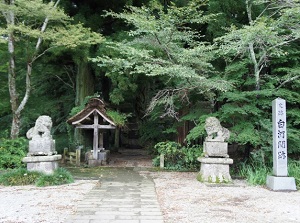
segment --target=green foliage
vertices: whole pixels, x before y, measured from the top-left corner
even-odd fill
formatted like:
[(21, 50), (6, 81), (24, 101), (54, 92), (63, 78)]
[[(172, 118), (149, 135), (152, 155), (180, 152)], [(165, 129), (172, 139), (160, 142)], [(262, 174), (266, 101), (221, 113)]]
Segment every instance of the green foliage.
[(107, 114), (113, 121), (116, 125), (122, 127), (123, 125), (124, 127), (126, 123), (129, 116), (130, 118), (131, 114), (127, 114), (121, 113), (117, 111), (109, 110), (106, 111)]
[(159, 166), (160, 154), (164, 154), (164, 161), (165, 169), (172, 170), (195, 170), (199, 169), (200, 164), (197, 160), (197, 158), (201, 156), (202, 152), (202, 148), (198, 146), (186, 147), (181, 147), (180, 144), (170, 141), (168, 142), (163, 142), (157, 143), (154, 147), (154, 148), (157, 152), (159, 155), (154, 158), (153, 161), (153, 165), (155, 166)]
[(26, 155), (28, 150), (28, 141), (24, 138), (20, 138), (12, 140), (10, 139), (6, 139), (2, 138), (4, 139), (0, 139), (0, 158), (1, 156), (0, 163), (0, 169), (5, 169), (12, 168), (10, 169), (24, 167), (24, 163), (23, 165), (22, 160)]
[(201, 26), (214, 18), (214, 15), (205, 15), (202, 9), (203, 3), (199, 1), (191, 1), (186, 6), (178, 7), (174, 5), (169, 6), (166, 14), (162, 5), (157, 5), (153, 8), (144, 6), (142, 7), (130, 7), (122, 13), (108, 12), (107, 15), (124, 21), (129, 25), (134, 27), (128, 32), (127, 39), (123, 38), (122, 41), (107, 42), (105, 46), (104, 52), (109, 52), (92, 59), (90, 59), (100, 67), (105, 70), (106, 74), (112, 81), (114, 89), (111, 93), (111, 99), (115, 103), (119, 103), (124, 100), (122, 93), (135, 90), (138, 78), (146, 76), (151, 77), (158, 83), (162, 84), (150, 106), (150, 113), (156, 106), (165, 105), (166, 110), (171, 110), (166, 114), (172, 116), (176, 107), (173, 102), (184, 98), (182, 95), (188, 96), (187, 92), (191, 91), (195, 94), (202, 94), (212, 89), (224, 91), (230, 87), (227, 83), (220, 79), (213, 78), (214, 71), (211, 62), (214, 56), (214, 48), (207, 43), (198, 41), (201, 37), (200, 33), (191, 27)]
[[(261, 163), (256, 162), (251, 164), (241, 163), (239, 167), (239, 171), (238, 174), (246, 179), (249, 184), (254, 185), (265, 185), (266, 181), (267, 175), (272, 175), (272, 169), (270, 165), (266, 165), (263, 163)], [(300, 186), (300, 165), (299, 161), (293, 160), (289, 160), (288, 165), (288, 175), (295, 178), (297, 188), (299, 188)]]
[(300, 186), (300, 162), (296, 160), (293, 160), (289, 159), (288, 164), (288, 174), (290, 177), (294, 177), (296, 182), (296, 186), (299, 190)]
[(28, 170), (23, 168), (19, 168), (19, 169), (12, 170), (0, 175), (0, 184), (6, 186), (17, 186), (22, 185), (20, 186), (26, 185), (30, 185), (34, 184), (37, 180), (38, 178), (42, 176), (42, 173), (35, 171), (28, 171)]
[(75, 181), (70, 173), (70, 172), (63, 168), (57, 168), (52, 175), (42, 175), (36, 182), (36, 186), (40, 187), (51, 186), (66, 184), (72, 183)]
[(270, 175), (272, 169), (265, 166), (255, 166), (247, 165), (243, 164), (245, 165), (241, 165), (239, 175), (247, 179), (247, 182), (251, 185), (265, 185), (266, 183), (267, 174), (268, 175)]
[(86, 96), (81, 104), (72, 108), (69, 114), (70, 118), (71, 117), (75, 115), (84, 109), (87, 104), (91, 98), (97, 97), (98, 95), (96, 92), (94, 95), (90, 96)]
[(22, 168), (18, 168), (20, 169), (11, 170), (1, 175), (0, 176), (0, 185), (11, 186), (26, 185), (30, 185), (34, 184), (39, 187), (52, 186), (72, 183), (75, 181), (70, 173), (70, 172), (63, 168), (57, 168), (54, 172), (53, 174), (44, 174), (40, 172), (34, 171), (27, 171), (29, 170)]

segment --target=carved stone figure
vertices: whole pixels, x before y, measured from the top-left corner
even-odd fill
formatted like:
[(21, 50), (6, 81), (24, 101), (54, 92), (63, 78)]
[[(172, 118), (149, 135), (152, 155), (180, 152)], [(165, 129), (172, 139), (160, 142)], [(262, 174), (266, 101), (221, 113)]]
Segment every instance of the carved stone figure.
[(32, 139), (29, 142), (29, 151), (26, 157), (24, 157), (22, 161), (27, 164), (27, 169), (30, 171), (39, 171), (43, 172), (47, 174), (51, 174), (58, 166), (58, 162), (61, 158), (61, 155), (57, 155), (57, 153), (55, 150), (55, 140), (53, 140), (51, 134), (52, 122), (51, 117), (43, 115), (38, 117), (35, 123), (35, 126), (29, 129), (26, 135), (28, 139)]
[(230, 131), (227, 129), (221, 126), (220, 122), (217, 118), (213, 117), (210, 117), (206, 119), (205, 125), (205, 129), (208, 135), (205, 140), (206, 141), (214, 141), (223, 142), (228, 140), (230, 136)]
[(28, 130), (26, 135), (28, 139), (37, 140), (37, 139), (46, 138), (52, 138), (50, 133), (51, 131), (52, 126), (52, 122), (51, 117), (43, 115), (44, 116), (39, 116), (35, 123), (35, 126)]
[(35, 126), (33, 127), (29, 130), (28, 131), (26, 135), (28, 139), (32, 139), (29, 142), (29, 155), (52, 155), (56, 153), (55, 150), (55, 142), (52, 138), (51, 134), (52, 122), (51, 117), (43, 115), (38, 117), (35, 123)]

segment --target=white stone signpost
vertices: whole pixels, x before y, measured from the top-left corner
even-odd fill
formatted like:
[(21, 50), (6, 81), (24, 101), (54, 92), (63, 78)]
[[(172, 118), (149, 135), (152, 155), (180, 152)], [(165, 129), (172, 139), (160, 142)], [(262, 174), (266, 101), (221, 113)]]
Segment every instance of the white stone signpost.
[(267, 176), (267, 185), (269, 189), (276, 190), (296, 190), (295, 179), (292, 177), (288, 177), (287, 156), (287, 143), (286, 108), (286, 100), (279, 98), (272, 101), (272, 111), (273, 133), (273, 176)]

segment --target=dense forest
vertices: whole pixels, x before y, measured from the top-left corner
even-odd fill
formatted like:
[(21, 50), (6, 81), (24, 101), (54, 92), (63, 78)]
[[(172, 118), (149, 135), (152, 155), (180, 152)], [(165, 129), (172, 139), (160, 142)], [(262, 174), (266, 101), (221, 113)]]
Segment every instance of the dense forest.
[[(300, 0), (292, 0), (123, 0), (58, 0), (54, 1), (30, 0), (2, 0), (0, 4), (0, 140), (18, 139), (25, 136), (27, 130), (33, 126), (38, 115), (49, 115), (53, 121), (53, 134), (60, 152), (63, 148), (86, 143), (77, 135), (74, 140), (74, 129), (65, 122), (93, 96), (102, 98), (110, 108), (126, 119), (119, 142), (124, 146), (130, 137), (139, 140), (133, 145), (148, 148), (154, 152), (155, 144), (168, 141), (177, 142), (176, 146), (188, 149), (202, 147), (202, 141), (205, 136), (204, 122), (207, 117), (212, 116), (218, 117), (222, 124), (231, 131), (230, 141), (232, 156), (238, 161), (245, 162), (250, 160), (270, 166), (272, 159), (272, 100), (279, 97), (287, 100), (288, 142), (288, 151), (291, 158), (298, 160), (300, 149)], [(113, 146), (113, 143), (108, 140), (107, 145)]]

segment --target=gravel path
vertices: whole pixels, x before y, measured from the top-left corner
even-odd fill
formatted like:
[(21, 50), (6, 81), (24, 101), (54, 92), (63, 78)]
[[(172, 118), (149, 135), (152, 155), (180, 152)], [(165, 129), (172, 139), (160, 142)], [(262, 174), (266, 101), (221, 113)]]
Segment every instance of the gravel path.
[[(154, 178), (157, 193), (164, 219), (166, 223), (185, 223), (189, 222), (196, 223), (230, 223), (254, 223), (269, 222), (276, 223), (287, 222), (292, 223), (300, 222), (300, 192), (276, 192), (270, 191), (262, 187), (252, 187), (248, 186), (242, 181), (235, 181), (233, 186), (211, 186), (200, 183), (196, 180), (196, 173), (160, 172), (156, 172), (140, 171), (141, 175), (145, 174), (150, 175)], [(38, 188), (34, 186), (12, 187), (0, 187), (0, 222), (11, 223), (32, 223), (43, 222), (52, 223), (64, 222), (68, 215), (75, 211), (77, 201), (82, 200), (85, 194), (89, 191), (96, 185), (98, 181), (86, 181), (77, 181), (73, 184), (54, 187)]]
[(43, 188), (32, 186), (20, 186), (6, 187), (0, 186), (0, 222), (11, 223), (36, 223), (40, 222), (51, 223), (57, 223), (64, 222), (67, 216), (75, 211), (76, 207), (76, 202), (83, 199), (84, 195), (94, 187), (99, 181), (83, 181), (79, 180), (72, 184), (53, 187), (43, 187)]
[(164, 215), (165, 222), (170, 223), (176, 222), (185, 223), (189, 222), (198, 223), (198, 222), (205, 223), (257, 223), (267, 222), (278, 223), (286, 222), (293, 223), (300, 223), (300, 192), (274, 192), (262, 187), (247, 186), (245, 181), (235, 180), (233, 186), (215, 186), (199, 183), (196, 179), (197, 173), (167, 173), (162, 174), (158, 173), (152, 174), (156, 185), (156, 189), (161, 207)]

